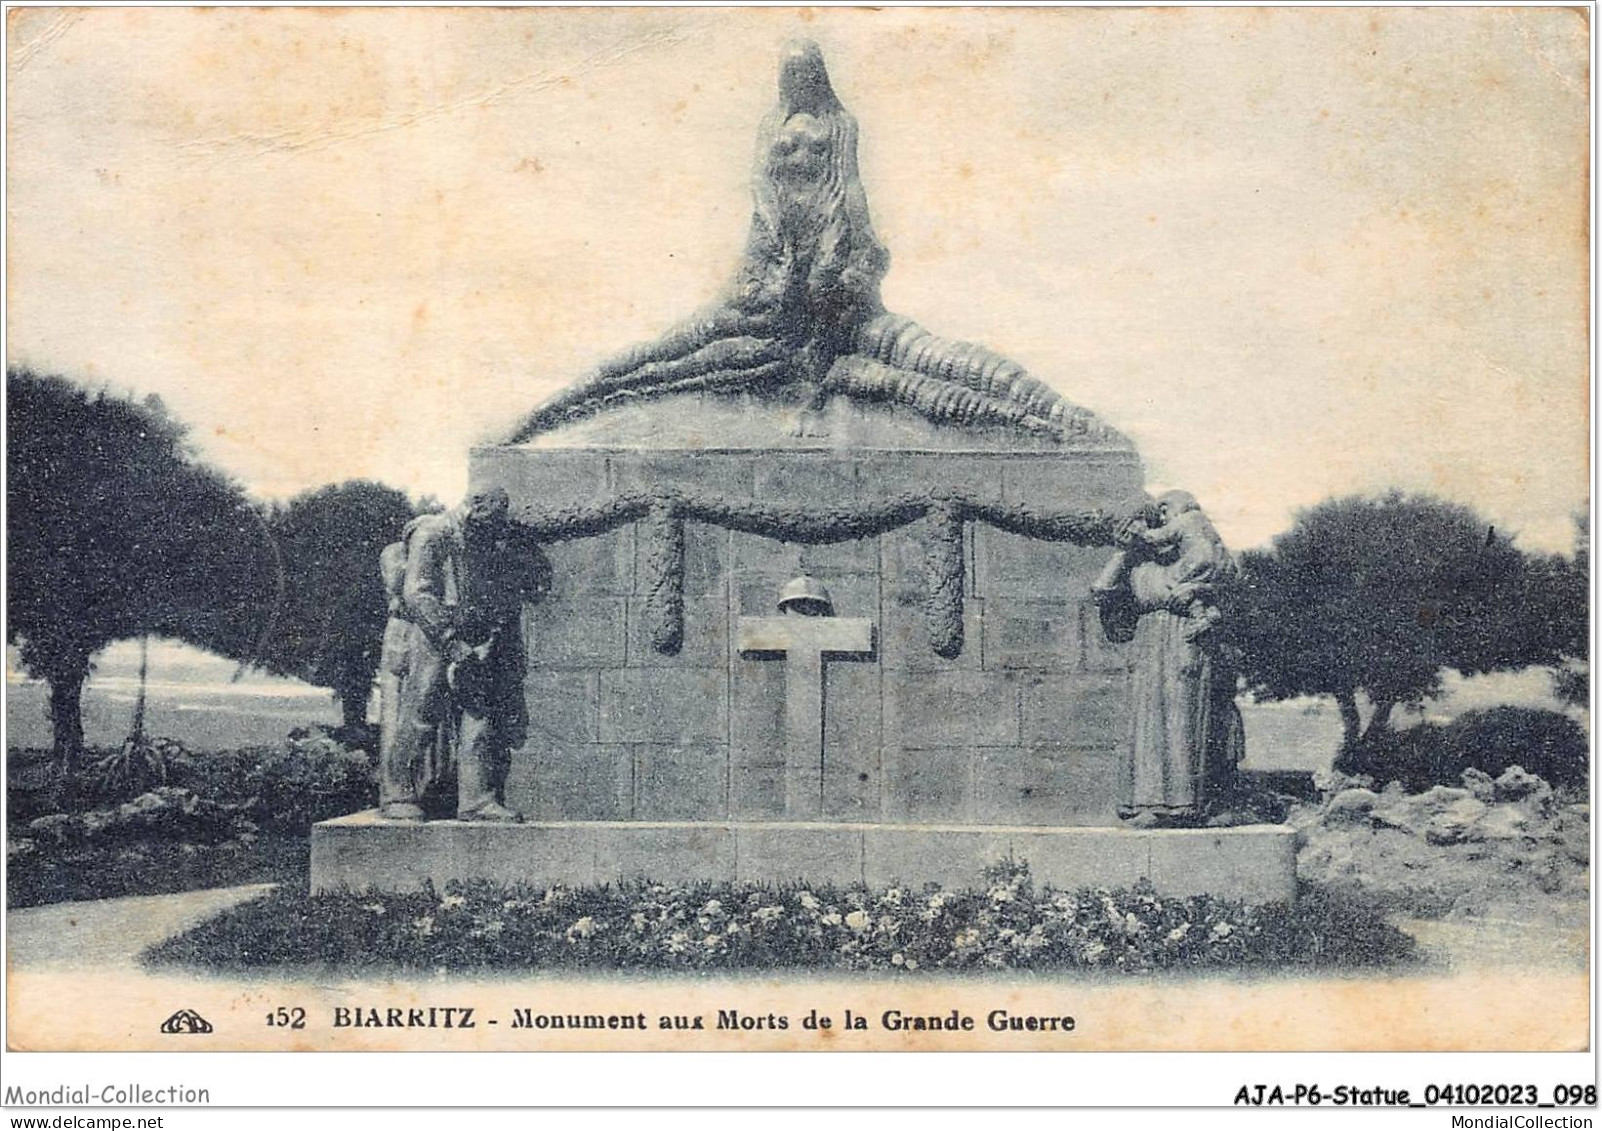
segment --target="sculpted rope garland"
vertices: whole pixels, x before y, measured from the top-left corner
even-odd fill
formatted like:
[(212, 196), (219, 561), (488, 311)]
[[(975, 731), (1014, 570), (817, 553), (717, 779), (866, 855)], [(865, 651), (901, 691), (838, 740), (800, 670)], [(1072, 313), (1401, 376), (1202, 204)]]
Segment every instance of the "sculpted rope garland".
[(694, 521), (786, 542), (828, 544), (878, 536), (926, 518), (926, 619), (932, 647), (942, 658), (956, 658), (963, 649), (964, 523), (978, 520), (1005, 531), (1038, 540), (1089, 546), (1117, 545), (1118, 518), (1100, 512), (1040, 512), (1022, 504), (1005, 505), (971, 498), (959, 492), (903, 494), (873, 506), (803, 510), (713, 494), (685, 495), (675, 491), (623, 494), (598, 506), (545, 511), (526, 509), (516, 517), (532, 539), (546, 543), (598, 536), (629, 522), (640, 522), (640, 534), (647, 539), (645, 605), (653, 647), (663, 655), (677, 654), (683, 643), (685, 539), (684, 521)]

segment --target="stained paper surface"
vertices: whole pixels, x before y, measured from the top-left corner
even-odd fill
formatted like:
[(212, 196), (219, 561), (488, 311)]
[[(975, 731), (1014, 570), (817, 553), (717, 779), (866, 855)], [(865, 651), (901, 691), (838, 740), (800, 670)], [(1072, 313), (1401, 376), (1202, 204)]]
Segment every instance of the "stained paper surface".
[[(861, 125), (860, 166), (878, 236), (892, 254), (884, 301), (952, 337), (987, 342), (1123, 432), (1140, 450), (1151, 486), (1193, 490), (1233, 549), (1262, 545), (1324, 497), (1397, 487), (1468, 502), (1528, 551), (1567, 551), (1589, 499), (1588, 14), (1564, 9), (34, 9), (8, 12), (8, 362), (159, 397), (191, 426), (201, 454), (266, 500), (358, 476), (454, 501), (467, 485), (468, 454), (607, 354), (658, 333), (722, 287), (747, 235), (754, 130), (773, 102), (776, 58), (793, 36), (820, 42), (838, 95)], [(132, 957), (183, 924), (169, 919), (77, 937), (71, 913), (51, 908), (54, 946), (8, 951), (9, 1042), (17, 1049), (129, 1050), (179, 1047), (157, 1028), (179, 1006), (208, 1018), (207, 1049), (869, 1049), (1566, 1050), (1585, 1046), (1589, 1024), (1588, 941), (1572, 937), (1487, 966), (1341, 978), (618, 978), (222, 979), (141, 970)], [(335, 1008), (471, 1007), (483, 1024), (468, 1030), (336, 1028)], [(515, 1010), (649, 1016), (646, 1032), (512, 1030)], [(655, 1018), (726, 1011), (789, 1018), (786, 1030), (661, 1033)], [(973, 1032), (905, 1035), (880, 1024), (884, 1013), (973, 1016)], [(1076, 1019), (1072, 1034), (989, 1030), (996, 1010)], [(809, 1010), (840, 1017), (869, 1017), (867, 1032), (803, 1029)], [(285, 1002), (307, 1010), (308, 1028), (284, 1033), (262, 1019)]]

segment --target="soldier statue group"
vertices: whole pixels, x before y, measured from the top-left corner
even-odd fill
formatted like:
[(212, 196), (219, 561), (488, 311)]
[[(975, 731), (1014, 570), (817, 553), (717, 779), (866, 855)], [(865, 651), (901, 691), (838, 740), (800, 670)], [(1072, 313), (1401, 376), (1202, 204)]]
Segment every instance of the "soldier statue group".
[[(454, 817), (463, 821), (516, 822), (523, 817), (504, 802), (510, 753), (528, 739), (522, 608), (544, 596), (553, 581), (549, 561), (522, 525), (511, 519), (506, 490), (496, 487), (474, 492), (455, 510), (416, 518), (380, 558), (390, 605), (380, 664), (381, 723), (380, 816), (392, 821), (422, 821), (449, 805), (449, 785), (455, 783)], [(1120, 532), (1121, 548), (1091, 589), (1109, 640), (1131, 644), (1131, 728), (1120, 773), (1120, 815), (1138, 827), (1193, 824), (1205, 817), (1216, 786), (1230, 777), (1244, 747), (1232, 673), (1214, 646), (1218, 589), (1231, 569), (1230, 557), (1191, 495), (1175, 491), (1139, 506)], [(796, 602), (798, 578), (780, 602), (781, 612)]]
[(422, 821), (453, 776), (456, 782), (455, 817), (460, 820), (502, 822), (521, 820), (521, 815), (505, 805), (504, 794), (510, 751), (526, 741), (527, 719), (523, 688), (524, 652), (522, 609), (548, 591), (551, 576), (547, 558), (508, 515), (508, 496), (502, 487), (473, 492), (459, 508), (414, 519), (405, 529), (402, 541), (385, 548), (380, 563), (390, 603), (380, 664), (381, 725), (380, 815), (389, 820)]

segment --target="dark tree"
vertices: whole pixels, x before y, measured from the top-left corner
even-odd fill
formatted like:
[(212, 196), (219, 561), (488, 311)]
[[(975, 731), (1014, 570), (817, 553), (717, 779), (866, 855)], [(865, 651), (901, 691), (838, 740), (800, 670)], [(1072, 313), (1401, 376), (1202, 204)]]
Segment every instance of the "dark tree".
[[(1269, 699), (1326, 693), (1338, 700), (1347, 745), (1388, 726), (1397, 703), (1416, 703), (1439, 691), (1444, 668), (1471, 674), (1556, 662), (1561, 656), (1560, 627), (1534, 597), (1542, 579), (1529, 558), (1466, 507), (1426, 497), (1393, 493), (1377, 498), (1351, 497), (1327, 501), (1301, 514), (1293, 528), (1275, 539), (1270, 550), (1243, 554), (1240, 580), (1230, 597), (1231, 631), (1249, 687)], [(1356, 696), (1363, 691), (1375, 708), (1365, 733)]]
[(1589, 702), (1590, 567), (1589, 520), (1586, 514), (1576, 516), (1576, 534), (1573, 551), (1568, 555), (1546, 555), (1532, 558), (1528, 601), (1532, 623), (1542, 626), (1548, 635), (1551, 648), (1556, 652), (1563, 664), (1554, 674), (1554, 691), (1566, 703), (1584, 705)]
[(388, 608), (378, 569), (379, 554), (385, 545), (396, 540), (416, 512), (404, 493), (377, 483), (357, 480), (310, 491), (273, 510), (269, 520), (285, 572), (285, 601), (282, 613), (260, 661), (271, 670), (332, 690), (340, 701), (346, 730), (360, 727), (377, 664)]
[(218, 472), (195, 461), (183, 428), (154, 396), (138, 401), (84, 388), (63, 378), (14, 369), (7, 374), (8, 642), (20, 644), (23, 667), (49, 684), (55, 755), (71, 780), (83, 748), (81, 693), (95, 654), (108, 643), (145, 634), (171, 636), (235, 655), (246, 654), (263, 632), (273, 604), (273, 558), (261, 519), (239, 488)]

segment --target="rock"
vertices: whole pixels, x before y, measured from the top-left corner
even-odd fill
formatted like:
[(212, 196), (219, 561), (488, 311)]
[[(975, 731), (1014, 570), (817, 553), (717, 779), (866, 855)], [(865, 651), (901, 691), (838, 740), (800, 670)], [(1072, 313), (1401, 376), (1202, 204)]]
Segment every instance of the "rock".
[[(1591, 839), (1588, 806), (1569, 806), (1564, 812), (1557, 829), (1563, 852), (1570, 860), (1583, 865), (1588, 865), (1590, 860)], [(1573, 811), (1582, 809), (1586, 812), (1577, 814)]]
[(1434, 846), (1461, 843), (1465, 841), (1483, 839), (1478, 825), (1489, 809), (1485, 803), (1467, 795), (1466, 791), (1451, 791), (1465, 794), (1431, 817), (1425, 827), (1424, 833), (1426, 841)]
[(1465, 800), (1472, 800), (1473, 796), (1468, 789), (1440, 786), (1436, 786), (1412, 799), (1414, 805), (1424, 814), (1441, 812)]
[(1325, 807), (1324, 820), (1330, 825), (1368, 822), (1376, 805), (1381, 801), (1380, 795), (1367, 788), (1347, 788), (1336, 794)]
[(1362, 789), (1372, 789), (1374, 785), (1372, 777), (1365, 775), (1350, 776), (1332, 769), (1314, 771), (1313, 778), (1315, 788), (1321, 793), (1332, 794), (1355, 788)]
[(117, 814), (124, 819), (141, 817), (160, 810), (168, 804), (167, 799), (155, 792), (147, 792), (118, 807)]
[(1427, 817), (1420, 814), (1405, 796), (1397, 797), (1385, 793), (1380, 795), (1381, 804), (1377, 805), (1369, 814), (1370, 821), (1377, 827), (1396, 830), (1409, 835), (1416, 834), (1421, 828)]
[(1519, 839), (1529, 834), (1529, 820), (1526, 814), (1515, 806), (1498, 805), (1489, 807), (1476, 824), (1474, 831), (1477, 835), (1470, 839), (1503, 840)]
[(1545, 862), (1543, 866), (1536, 869), (1534, 875), (1536, 885), (1542, 892), (1550, 895), (1559, 893), (1564, 888), (1564, 880), (1563, 869), (1554, 857)]
[(35, 819), (29, 823), (28, 828), (33, 833), (46, 836), (59, 835), (72, 823), (73, 819), (70, 815), (62, 813), (45, 815)]
[(92, 839), (108, 828), (114, 826), (117, 822), (117, 816), (115, 812), (103, 810), (95, 810), (82, 814), (79, 820), (80, 826), (85, 837)]
[(1494, 783), (1496, 799), (1502, 801), (1517, 801), (1543, 793), (1550, 793), (1550, 786), (1541, 778), (1526, 771), (1520, 766), (1515, 765), (1509, 767)]
[(1495, 781), (1485, 772), (1473, 767), (1463, 770), (1462, 779), (1464, 787), (1477, 799), (1488, 803), (1496, 799)]

